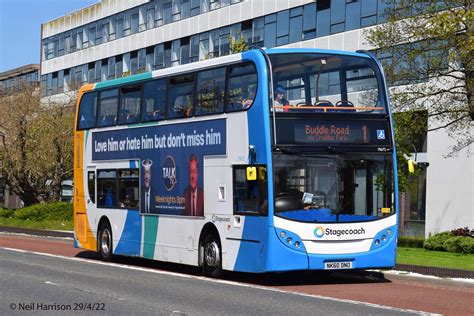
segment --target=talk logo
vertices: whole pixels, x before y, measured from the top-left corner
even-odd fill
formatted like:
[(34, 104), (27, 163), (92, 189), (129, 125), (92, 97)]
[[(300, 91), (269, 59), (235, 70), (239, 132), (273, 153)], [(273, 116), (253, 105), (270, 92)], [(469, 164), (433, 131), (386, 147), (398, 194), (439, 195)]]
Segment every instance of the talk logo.
[(177, 182), (176, 168), (176, 164), (174, 158), (171, 156), (167, 156), (163, 164), (162, 169), (162, 174), (164, 185), (167, 191), (172, 191)]
[(318, 238), (322, 238), (324, 235), (324, 228), (321, 226), (317, 226), (319, 227), (316, 227), (314, 231), (314, 235)]

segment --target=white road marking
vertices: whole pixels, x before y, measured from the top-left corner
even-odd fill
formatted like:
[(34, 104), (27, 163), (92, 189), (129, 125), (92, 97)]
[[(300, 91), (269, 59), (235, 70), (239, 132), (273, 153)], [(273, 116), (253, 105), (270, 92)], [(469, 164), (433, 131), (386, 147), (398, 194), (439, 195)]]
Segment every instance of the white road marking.
[[(149, 272), (157, 274), (174, 276), (189, 279), (195, 279), (205, 281), (237, 286), (258, 289), (281, 293), (315, 298), (337, 302), (340, 302), (370, 307), (393, 311), (413, 313), (420, 315), (442, 315), (440, 314), (432, 313), (408, 309), (399, 308), (378, 304), (359, 301), (329, 297), (318, 295), (278, 289), (264, 286), (242, 283), (234, 281), (221, 280), (198, 276), (189, 275), (166, 271), (156, 270), (147, 268), (124, 265), (113, 263), (81, 258), (71, 257), (24, 250), (4, 247), (0, 247), (0, 249), (22, 253), (34, 254), (44, 256), (69, 260), (73, 261), (77, 261), (126, 269), (145, 272)], [(51, 282), (47, 284), (53, 284)]]

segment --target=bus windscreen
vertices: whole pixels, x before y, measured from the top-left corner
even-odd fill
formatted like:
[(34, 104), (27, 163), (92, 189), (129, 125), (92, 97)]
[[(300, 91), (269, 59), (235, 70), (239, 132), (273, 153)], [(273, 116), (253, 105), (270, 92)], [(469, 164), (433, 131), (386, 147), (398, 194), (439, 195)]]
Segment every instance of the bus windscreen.
[(293, 54), (273, 54), (269, 56), (272, 64), (274, 91), (274, 107), (276, 112), (290, 112), (355, 113), (387, 113), (387, 106), (383, 92), (383, 85), (380, 72), (372, 59), (352, 56), (330, 54), (332, 55), (301, 53)]

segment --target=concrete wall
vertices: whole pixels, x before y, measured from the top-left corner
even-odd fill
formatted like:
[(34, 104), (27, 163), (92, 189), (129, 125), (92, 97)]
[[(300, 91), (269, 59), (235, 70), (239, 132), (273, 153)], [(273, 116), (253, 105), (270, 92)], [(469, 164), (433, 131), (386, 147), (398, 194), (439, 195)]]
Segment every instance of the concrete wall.
[[(427, 186), (426, 219), (425, 236), (461, 227), (469, 226), (472, 230), (474, 226), (474, 188), (473, 183), (474, 149), (473, 145), (464, 149), (451, 158), (445, 157), (449, 152), (448, 148), (454, 144), (454, 140), (443, 130), (428, 133), (428, 158), (429, 166), (427, 172)], [(471, 132), (474, 123), (471, 121)]]

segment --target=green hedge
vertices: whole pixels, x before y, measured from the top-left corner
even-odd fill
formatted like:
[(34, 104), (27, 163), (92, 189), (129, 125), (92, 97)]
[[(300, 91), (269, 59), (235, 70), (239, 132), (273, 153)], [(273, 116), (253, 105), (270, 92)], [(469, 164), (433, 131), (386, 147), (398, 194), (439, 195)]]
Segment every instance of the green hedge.
[(38, 221), (49, 220), (73, 220), (73, 204), (64, 202), (56, 202), (52, 203), (37, 204), (27, 207), (13, 211), (14, 210), (8, 210), (0, 209), (0, 217), (10, 218), (14, 218), (22, 220)]
[(419, 248), (423, 248), (423, 245), (425, 240), (424, 238), (416, 237), (411, 237), (401, 236), (399, 237), (398, 238), (398, 246), (402, 247)]
[(433, 236), (424, 241), (423, 247), (428, 250), (446, 251), (456, 253), (466, 253), (470, 254), (474, 253), (474, 238), (469, 236), (462, 236), (453, 234), (453, 232), (443, 232)]
[(443, 233), (436, 234), (429, 238), (424, 241), (423, 248), (427, 249), (428, 250), (445, 251), (445, 249), (443, 246), (446, 240), (454, 236), (451, 232), (441, 232)]
[(445, 250), (449, 252), (464, 253), (474, 253), (474, 238), (466, 236), (456, 236), (448, 239), (444, 242), (443, 246)]

